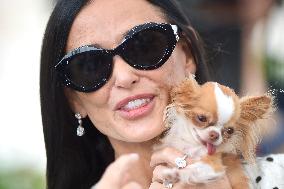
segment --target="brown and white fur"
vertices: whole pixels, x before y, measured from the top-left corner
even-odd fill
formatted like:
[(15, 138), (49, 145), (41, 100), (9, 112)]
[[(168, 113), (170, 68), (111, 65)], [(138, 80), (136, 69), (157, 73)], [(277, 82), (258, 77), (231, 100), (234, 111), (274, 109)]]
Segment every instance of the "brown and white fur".
[(184, 81), (180, 84), (172, 89), (171, 94), (171, 103), (167, 106), (164, 116), (165, 124), (168, 129), (156, 148), (170, 146), (178, 149), (188, 155), (191, 160), (187, 167), (180, 169), (170, 169), (164, 173), (167, 179), (177, 179), (185, 183), (191, 184), (206, 183), (221, 177), (226, 173), (230, 180), (233, 189), (244, 189), (249, 188), (247, 179), (242, 170), (240, 157), (249, 162), (253, 162), (254, 159), (256, 146), (262, 137), (264, 129), (257, 121), (269, 118), (273, 109), (273, 98), (269, 95), (245, 97), (239, 98), (232, 89), (214, 82), (208, 82), (200, 86), (192, 77)]

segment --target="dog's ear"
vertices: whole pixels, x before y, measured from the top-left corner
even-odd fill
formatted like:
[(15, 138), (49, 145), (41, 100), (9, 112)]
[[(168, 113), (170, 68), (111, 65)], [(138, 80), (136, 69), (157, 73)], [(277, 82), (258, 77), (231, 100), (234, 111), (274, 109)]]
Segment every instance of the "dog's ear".
[(186, 79), (181, 82), (181, 83), (174, 87), (172, 89), (170, 94), (171, 98), (171, 102), (184, 103), (185, 101), (185, 103), (189, 101), (189, 99), (193, 98), (198, 92), (198, 90), (200, 87), (196, 80), (193, 78), (186, 78)]
[(263, 137), (264, 134), (267, 130), (267, 126), (260, 122), (259, 121), (267, 118), (268, 120), (274, 110), (274, 100), (272, 96), (268, 95), (264, 95), (261, 96), (244, 97), (240, 99), (240, 118), (237, 124), (238, 124), (241, 131), (242, 135), (240, 150), (244, 158), (248, 161), (254, 161), (256, 147), (257, 145)]
[(240, 118), (244, 121), (245, 121), (251, 124), (260, 119), (263, 119), (269, 114), (273, 111), (273, 97), (268, 95), (264, 95), (262, 96), (248, 97), (244, 97), (240, 99), (240, 105), (241, 111)]

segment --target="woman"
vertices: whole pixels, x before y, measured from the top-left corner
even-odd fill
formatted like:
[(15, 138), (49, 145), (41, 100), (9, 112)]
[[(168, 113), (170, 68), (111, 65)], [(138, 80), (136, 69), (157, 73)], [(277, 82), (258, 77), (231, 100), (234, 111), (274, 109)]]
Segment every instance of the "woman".
[[(202, 83), (208, 79), (207, 68), (203, 61), (200, 41), (186, 18), (173, 0), (96, 0), (92, 1), (82, 0), (60, 0), (56, 6), (48, 22), (42, 47), (40, 85), (43, 126), (45, 139), (47, 158), (47, 184), (49, 189), (78, 188), (89, 188), (97, 182), (96, 189), (110, 188), (114, 189), (139, 187), (146, 188), (191, 188), (177, 183), (162, 183), (161, 172), (165, 166), (175, 166), (174, 161), (177, 157), (184, 156), (181, 152), (168, 148), (152, 154), (152, 146), (164, 130), (162, 119), (163, 111), (169, 100), (168, 92), (170, 87), (176, 84), (191, 74), (195, 74), (198, 81)], [(224, 179), (205, 187), (230, 188), (228, 179)]]

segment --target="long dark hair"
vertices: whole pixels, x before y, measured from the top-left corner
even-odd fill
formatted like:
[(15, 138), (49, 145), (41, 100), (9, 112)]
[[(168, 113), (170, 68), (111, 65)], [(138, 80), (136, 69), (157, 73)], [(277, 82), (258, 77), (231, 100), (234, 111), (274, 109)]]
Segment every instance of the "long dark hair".
[[(59, 0), (54, 9), (49, 19), (43, 40), (41, 56), (40, 81), (40, 94), (42, 117), (44, 135), (47, 159), (47, 188), (52, 189), (68, 189), (72, 188), (81, 189), (85, 189), (89, 188), (100, 179), (105, 169), (114, 159), (114, 152), (107, 138), (97, 130), (88, 118), (83, 119), (83, 123), (86, 133), (83, 137), (76, 136), (76, 130), (77, 122), (70, 108), (62, 87), (59, 83), (53, 68), (56, 63), (64, 56), (66, 47), (67, 39), (73, 22), (76, 16), (82, 8), (87, 4), (89, 0)], [(173, 0), (151, 0), (150, 3), (160, 8), (170, 22), (179, 25), (187, 39), (196, 62), (197, 66), (197, 79), (202, 83), (208, 79), (208, 73), (207, 68), (203, 60), (203, 53), (202, 46), (192, 29), (189, 29), (190, 23), (178, 6)]]

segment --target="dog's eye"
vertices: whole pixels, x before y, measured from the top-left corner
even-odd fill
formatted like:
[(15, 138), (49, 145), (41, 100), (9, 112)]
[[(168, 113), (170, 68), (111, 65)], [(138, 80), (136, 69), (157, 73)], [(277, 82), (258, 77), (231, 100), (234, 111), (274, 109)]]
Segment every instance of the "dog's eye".
[(207, 117), (203, 115), (197, 115), (197, 119), (201, 122), (207, 122)]
[(231, 135), (232, 134), (234, 133), (234, 129), (230, 127), (226, 129), (227, 134)]

